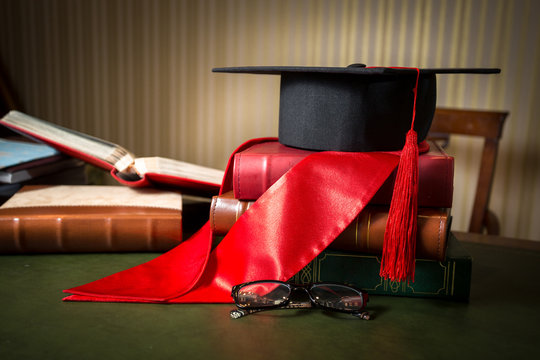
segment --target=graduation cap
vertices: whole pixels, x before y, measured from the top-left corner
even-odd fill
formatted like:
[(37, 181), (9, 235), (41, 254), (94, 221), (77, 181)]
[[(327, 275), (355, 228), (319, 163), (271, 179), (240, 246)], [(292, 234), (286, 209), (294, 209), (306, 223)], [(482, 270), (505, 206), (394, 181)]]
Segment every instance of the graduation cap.
[(313, 150), (326, 150), (352, 152), (391, 151), (402, 149), (386, 228), (380, 276), (394, 280), (414, 279), (414, 260), (416, 237), (418, 178), (418, 144), (426, 138), (435, 112), (437, 87), (436, 82), (437, 74), (498, 74), (501, 69), (485, 68), (437, 68), (367, 67), (363, 64), (353, 64), (346, 67), (259, 66), (215, 68), (213, 72), (280, 75), (279, 141), (284, 145)]
[[(230, 288), (234, 283), (270, 278), (286, 280), (303, 267), (334, 238), (337, 231), (344, 229), (366, 204), (399, 162), (386, 229), (380, 275), (398, 281), (413, 279), (415, 259), (418, 142), (427, 135), (435, 107), (437, 74), (452, 73), (498, 73), (499, 69), (450, 69), (366, 68), (360, 64), (344, 68), (298, 67), (249, 67), (213, 69), (217, 72), (276, 74), (281, 75), (280, 140), (283, 144), (311, 149), (351, 151), (347, 152), (315, 152), (294, 167), (264, 195), (250, 211), (242, 216), (216, 249), (211, 252), (211, 229), (208, 223), (192, 237), (169, 252), (146, 263), (65, 292), (75, 294), (64, 299), (71, 301), (127, 301), (178, 303), (211, 302), (230, 302)], [(312, 218), (304, 215), (320, 208), (319, 198), (331, 204), (321, 209), (319, 215), (326, 220), (311, 226)], [(232, 167), (229, 167), (221, 190), (231, 188)], [(394, 154), (375, 152), (368, 154), (358, 152), (395, 150), (402, 148), (402, 152)], [(254, 142), (249, 142), (236, 149), (240, 151)], [(304, 230), (298, 226), (310, 226)]]
[[(415, 68), (367, 67), (362, 64), (354, 64), (347, 67), (324, 67), (266, 66), (214, 68), (213, 72), (262, 74), (281, 75), (279, 119), (279, 141), (285, 145), (312, 150), (352, 151), (357, 152), (398, 150), (403, 147), (406, 133), (410, 128), (415, 96), (413, 92), (418, 75)], [(431, 69), (419, 69), (418, 87), (416, 97), (416, 113), (414, 127), (420, 143), (427, 135), (434, 115), (436, 103), (436, 74), (452, 74), (473, 73), (482, 74), (499, 73), (500, 69), (462, 68), (433, 68)]]

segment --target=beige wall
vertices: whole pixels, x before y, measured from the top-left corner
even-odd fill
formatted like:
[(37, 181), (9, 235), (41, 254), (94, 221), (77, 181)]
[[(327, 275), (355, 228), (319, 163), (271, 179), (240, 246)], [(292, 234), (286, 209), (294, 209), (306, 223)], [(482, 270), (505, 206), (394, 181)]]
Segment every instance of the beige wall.
[[(510, 111), (500, 152), (491, 207), (501, 218), (503, 235), (540, 240), (540, 153), (539, 136), (540, 28), (538, 18), (540, 2), (523, 0), (357, 1), (276, 1), (203, 0), (199, 1), (43, 0), (0, 0), (0, 59), (8, 71), (26, 112), (124, 145), (139, 155), (160, 155), (223, 168), (231, 151), (246, 138), (277, 135), (279, 78), (269, 76), (212, 74), (211, 67), (251, 65), (306, 65), (343, 66), (357, 61), (371, 65), (437, 67), (501, 67), (504, 72), (498, 76), (439, 76), (438, 105)], [(454, 229), (467, 229), (480, 148), (479, 142), (457, 137), (450, 150), (457, 157), (455, 186)]]

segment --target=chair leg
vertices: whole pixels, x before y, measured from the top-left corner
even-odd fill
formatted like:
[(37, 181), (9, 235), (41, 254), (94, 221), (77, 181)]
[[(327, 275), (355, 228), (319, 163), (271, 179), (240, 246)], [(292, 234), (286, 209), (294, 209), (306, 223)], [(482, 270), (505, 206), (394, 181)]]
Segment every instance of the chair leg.
[(500, 233), (500, 226), (499, 221), (497, 217), (492, 211), (488, 210), (487, 210), (484, 217), (483, 224), (486, 229), (488, 234), (491, 235), (499, 235)]

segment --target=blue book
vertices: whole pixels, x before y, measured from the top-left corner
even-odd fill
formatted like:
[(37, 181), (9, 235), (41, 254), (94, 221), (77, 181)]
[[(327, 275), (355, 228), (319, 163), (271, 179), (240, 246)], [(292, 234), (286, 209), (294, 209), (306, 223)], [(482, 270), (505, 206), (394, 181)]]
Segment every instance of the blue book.
[(3, 139), (0, 139), (0, 169), (3, 169), (37, 160), (43, 159), (59, 155), (60, 153), (56, 150), (48, 145)]

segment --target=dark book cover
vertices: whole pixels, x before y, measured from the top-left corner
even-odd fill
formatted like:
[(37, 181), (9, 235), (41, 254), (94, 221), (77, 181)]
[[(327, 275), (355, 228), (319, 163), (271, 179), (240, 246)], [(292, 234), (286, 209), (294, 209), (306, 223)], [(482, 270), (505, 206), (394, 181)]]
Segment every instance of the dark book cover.
[(471, 256), (461, 245), (454, 235), (450, 233), (445, 261), (418, 259), (416, 261), (415, 281), (410, 283), (404, 282), (396, 282), (383, 279), (379, 275), (381, 256), (330, 250), (325, 250), (293, 277), (291, 281), (300, 284), (329, 281), (340, 282), (359, 287), (374, 295), (383, 295), (438, 298), (459, 301), (468, 301), (470, 293), (472, 262)]

